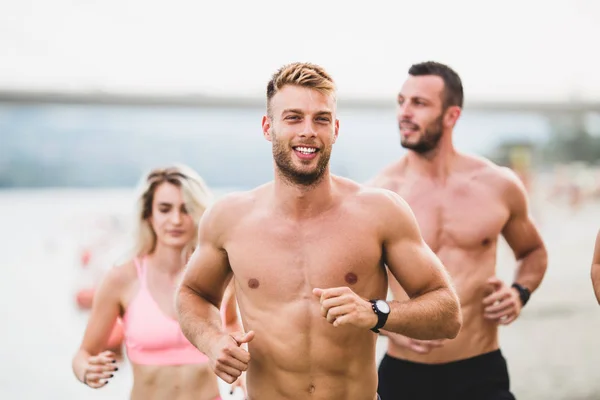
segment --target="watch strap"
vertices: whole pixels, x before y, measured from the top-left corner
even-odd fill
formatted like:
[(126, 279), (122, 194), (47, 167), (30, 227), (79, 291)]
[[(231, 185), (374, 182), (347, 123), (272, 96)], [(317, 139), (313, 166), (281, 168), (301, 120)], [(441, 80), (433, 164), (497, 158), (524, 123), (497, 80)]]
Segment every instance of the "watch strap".
[(518, 291), (520, 298), (522, 306), (522, 307), (526, 305), (530, 298), (531, 294), (531, 293), (528, 289), (521, 285), (517, 283), (514, 283), (510, 286)]
[(369, 300), (372, 306), (373, 311), (377, 315), (378, 319), (377, 323), (371, 330), (376, 333), (380, 333), (379, 329), (383, 327), (387, 321), (389, 315), (390, 314), (381, 312), (376, 305), (376, 304), (378, 300), (374, 299), (370, 300)]

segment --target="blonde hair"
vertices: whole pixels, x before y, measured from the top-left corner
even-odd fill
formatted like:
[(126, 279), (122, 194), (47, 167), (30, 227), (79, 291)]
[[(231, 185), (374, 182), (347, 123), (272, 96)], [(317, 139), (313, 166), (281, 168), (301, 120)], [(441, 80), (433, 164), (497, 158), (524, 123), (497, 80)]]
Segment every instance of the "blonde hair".
[[(144, 176), (138, 185), (139, 194), (136, 202), (134, 228), (133, 258), (150, 254), (155, 250), (157, 238), (149, 220), (152, 214), (152, 208), (155, 190), (158, 186), (166, 182), (173, 184), (181, 189), (187, 212), (193, 218), (195, 230), (197, 230), (200, 219), (213, 200), (213, 196), (205, 182), (193, 169), (181, 164), (176, 164), (170, 167), (154, 169)], [(192, 252), (197, 243), (197, 234), (194, 238), (184, 249), (184, 257)]]
[(309, 63), (304, 63), (296, 62), (284, 66), (274, 73), (267, 85), (267, 113), (271, 117), (270, 102), (275, 94), (286, 85), (295, 85), (316, 90), (324, 94), (333, 96), (335, 100), (336, 88), (335, 83), (330, 75), (321, 67), (317, 65)]

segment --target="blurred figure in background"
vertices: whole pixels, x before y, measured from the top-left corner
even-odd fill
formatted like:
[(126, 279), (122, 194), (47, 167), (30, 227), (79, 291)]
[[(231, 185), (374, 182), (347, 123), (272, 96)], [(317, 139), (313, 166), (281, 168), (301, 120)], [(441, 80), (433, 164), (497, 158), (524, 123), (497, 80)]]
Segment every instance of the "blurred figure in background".
[[(464, 321), (461, 332), (455, 339), (434, 341), (418, 340), (388, 332), (388, 350), (379, 367), (379, 393), (383, 399), (438, 400), (460, 400), (469, 399), (486, 400), (515, 399), (510, 392), (508, 370), (498, 342), (498, 325), (511, 323), (518, 318), (531, 293), (540, 285), (546, 271), (547, 257), (545, 247), (529, 213), (526, 190), (520, 179), (510, 169), (500, 167), (485, 159), (460, 153), (455, 150), (452, 139), (453, 129), (461, 114), (463, 102), (463, 89), (460, 77), (445, 64), (426, 62), (412, 66), (398, 97), (398, 119), (402, 146), (409, 151), (404, 157), (386, 168), (371, 183), (398, 193), (406, 200), (414, 212), (427, 244), (434, 250), (450, 273), (460, 298)], [(502, 234), (518, 260), (514, 282), (509, 286), (495, 276), (498, 237)], [(410, 299), (404, 288), (391, 276), (390, 285), (394, 298), (401, 301)]]
[(522, 182), (522, 183), (528, 194), (532, 193), (533, 180), (534, 176), (532, 172), (532, 152), (530, 148), (523, 146), (515, 146), (509, 150), (509, 165)]
[[(78, 229), (80, 245), (77, 262), (78, 274), (75, 296), (75, 303), (80, 310), (87, 313), (91, 310), (95, 292), (107, 271), (107, 266), (113, 265), (116, 255), (123, 243), (127, 243), (127, 232), (120, 215), (106, 215), (93, 218), (91, 225), (88, 221), (84, 227)], [(122, 346), (124, 337), (122, 321), (119, 317), (114, 326), (107, 344), (107, 350), (113, 351), (119, 358), (122, 354)]]
[(76, 230), (79, 246), (77, 257), (78, 276), (76, 286), (75, 301), (78, 308), (82, 310), (91, 310), (94, 292), (107, 270), (107, 265), (111, 265), (117, 257), (117, 252), (122, 250), (122, 243), (128, 242), (127, 230), (122, 220), (122, 215), (109, 214), (107, 215), (96, 215), (90, 218), (84, 218), (83, 227), (80, 221)]
[[(143, 180), (141, 193), (137, 201), (135, 248), (131, 260), (108, 271), (94, 296), (91, 314), (80, 348), (73, 359), (73, 372), (80, 381), (93, 388), (104, 387), (118, 369), (114, 353), (105, 350), (118, 317), (122, 319), (127, 355), (132, 364), (133, 382), (130, 399), (212, 400), (221, 398), (216, 375), (211, 371), (207, 357), (190, 344), (181, 332), (174, 308), (175, 290), (181, 278), (187, 261), (197, 242), (197, 227), (202, 214), (212, 201), (212, 196), (202, 178), (185, 165), (151, 171)], [(228, 329), (239, 330), (235, 299), (232, 290), (228, 290), (221, 311), (221, 317)]]
[(591, 269), (591, 278), (594, 291), (597, 300), (600, 305), (600, 231), (599, 231), (596, 238)]

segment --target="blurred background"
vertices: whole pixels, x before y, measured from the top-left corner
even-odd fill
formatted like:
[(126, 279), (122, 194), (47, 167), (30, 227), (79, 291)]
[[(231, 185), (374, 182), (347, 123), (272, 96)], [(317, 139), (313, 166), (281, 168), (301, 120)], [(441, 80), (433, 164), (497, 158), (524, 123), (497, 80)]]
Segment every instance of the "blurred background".
[[(569, 400), (600, 399), (600, 376), (595, 367), (600, 358), (600, 319), (589, 276), (594, 241), (600, 222), (600, 85), (597, 43), (600, 33), (600, 3), (594, 0), (551, 1), (509, 0), (499, 3), (431, 0), (427, 2), (383, 1), (360, 2), (324, 1), (281, 2), (266, 0), (209, 2), (109, 0), (0, 0), (0, 247), (2, 251), (0, 358), (0, 399), (88, 399), (127, 398), (132, 376), (127, 367), (102, 391), (85, 388), (72, 375), (70, 361), (79, 344), (88, 314), (77, 305), (77, 292), (95, 283), (123, 252), (136, 181), (150, 168), (181, 161), (197, 169), (218, 196), (233, 190), (250, 188), (272, 179), (271, 147), (262, 137), (260, 122), (265, 109), (265, 85), (276, 68), (293, 61), (310, 61), (324, 66), (336, 79), (339, 90), (340, 135), (331, 159), (332, 172), (363, 182), (403, 154), (395, 117), (396, 96), (411, 64), (431, 59), (451, 65), (461, 76), (465, 90), (465, 108), (454, 134), (458, 149), (485, 156), (518, 172), (531, 194), (531, 208), (549, 249), (550, 261), (547, 277), (518, 321), (501, 329), (501, 342), (518, 400)], [(498, 257), (498, 274), (509, 282), (515, 266), (512, 255), (503, 242)]]

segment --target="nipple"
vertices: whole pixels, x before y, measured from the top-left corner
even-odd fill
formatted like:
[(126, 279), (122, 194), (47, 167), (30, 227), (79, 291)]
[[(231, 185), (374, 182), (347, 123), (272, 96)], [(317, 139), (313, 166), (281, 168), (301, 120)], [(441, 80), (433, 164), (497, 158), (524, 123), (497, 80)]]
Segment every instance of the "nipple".
[(353, 285), (353, 284), (357, 283), (358, 279), (357, 275), (351, 272), (345, 275), (345, 280), (348, 284)]

